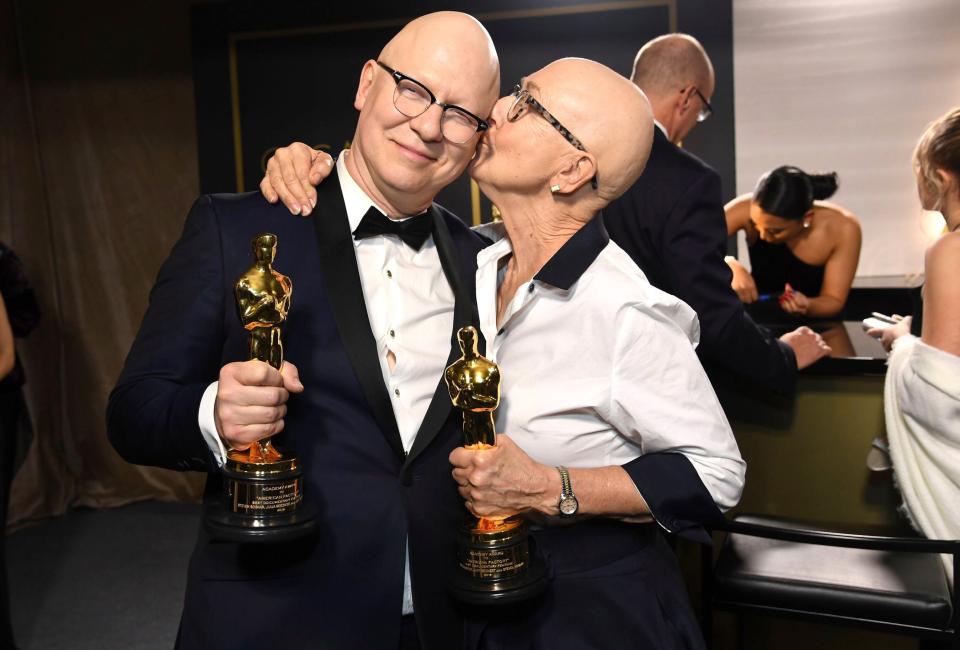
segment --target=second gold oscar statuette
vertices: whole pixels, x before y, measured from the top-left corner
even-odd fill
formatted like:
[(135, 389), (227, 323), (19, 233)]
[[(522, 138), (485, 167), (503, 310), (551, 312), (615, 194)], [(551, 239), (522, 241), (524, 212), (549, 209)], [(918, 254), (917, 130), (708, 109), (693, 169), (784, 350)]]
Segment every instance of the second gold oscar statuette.
[[(458, 553), (459, 571), (455, 572), (450, 588), (455, 597), (465, 603), (482, 605), (515, 603), (538, 595), (546, 588), (547, 582), (545, 565), (540, 557), (530, 552), (527, 523), (519, 515), (497, 518), (477, 518), (469, 514), (458, 534)], [(493, 414), (500, 401), (500, 371), (498, 365), (478, 353), (478, 333), (474, 327), (468, 326), (457, 331), (462, 356), (447, 368), (444, 376), (453, 405), (462, 412), (465, 448), (481, 451), (496, 447), (496, 432)]]

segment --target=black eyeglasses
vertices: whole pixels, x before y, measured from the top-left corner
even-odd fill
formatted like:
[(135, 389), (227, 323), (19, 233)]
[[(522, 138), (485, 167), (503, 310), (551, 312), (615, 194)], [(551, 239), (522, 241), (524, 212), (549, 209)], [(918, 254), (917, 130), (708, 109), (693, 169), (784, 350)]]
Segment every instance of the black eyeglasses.
[[(567, 140), (572, 145), (580, 151), (587, 152), (581, 141), (577, 138), (552, 115), (539, 101), (535, 99), (527, 89), (522, 88), (518, 83), (512, 93), (515, 99), (507, 114), (507, 121), (514, 122), (524, 114), (527, 106), (531, 106)], [(597, 190), (598, 184), (597, 175), (591, 179), (592, 188)]]
[(694, 91), (703, 103), (704, 107), (698, 112), (697, 119), (697, 123), (703, 122), (711, 116), (713, 112), (712, 105), (696, 87), (694, 87)]
[(457, 144), (467, 143), (476, 133), (489, 129), (489, 125), (485, 120), (458, 106), (437, 101), (436, 97), (426, 86), (412, 78), (376, 60), (377, 64), (392, 76), (396, 84), (393, 99), (394, 104), (398, 111), (408, 117), (419, 117), (434, 104), (442, 107), (441, 132), (446, 139)]

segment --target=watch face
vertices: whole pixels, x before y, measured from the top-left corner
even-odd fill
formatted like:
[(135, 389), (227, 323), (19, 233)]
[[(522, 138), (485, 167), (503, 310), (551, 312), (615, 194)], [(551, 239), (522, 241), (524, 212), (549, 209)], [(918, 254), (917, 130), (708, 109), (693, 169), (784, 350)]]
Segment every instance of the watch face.
[(561, 499), (559, 506), (560, 513), (563, 515), (570, 516), (576, 513), (578, 506), (577, 498), (570, 496)]

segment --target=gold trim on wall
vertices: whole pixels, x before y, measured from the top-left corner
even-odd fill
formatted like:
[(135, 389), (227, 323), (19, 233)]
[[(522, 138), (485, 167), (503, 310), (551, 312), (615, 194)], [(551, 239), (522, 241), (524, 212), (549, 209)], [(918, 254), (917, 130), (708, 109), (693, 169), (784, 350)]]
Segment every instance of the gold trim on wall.
[(231, 92), (231, 109), (233, 133), (233, 144), (235, 160), (235, 169), (237, 192), (244, 192), (243, 150), (240, 108), (239, 101), (239, 90), (238, 71), (236, 51), (236, 36), (231, 34), (228, 39), (230, 88)]
[(471, 178), (470, 181), (471, 207), (471, 211), (472, 217), (471, 221), (473, 226), (477, 226), (482, 223), (481, 216), (481, 205), (480, 190), (476, 181)]
[[(228, 57), (230, 81), (236, 184), (238, 193), (245, 191), (245, 181), (243, 167), (243, 153), (236, 42), (241, 41), (364, 30), (405, 25), (412, 17), (285, 29), (261, 30), (228, 34)], [(599, 13), (649, 7), (666, 6), (668, 10), (669, 31), (677, 32), (677, 0), (621, 0), (611, 2), (585, 3), (560, 7), (549, 7), (477, 13), (472, 15), (482, 22), (538, 17)], [(471, 180), (471, 202), (472, 222), (478, 225), (481, 221), (481, 205), (478, 185)]]

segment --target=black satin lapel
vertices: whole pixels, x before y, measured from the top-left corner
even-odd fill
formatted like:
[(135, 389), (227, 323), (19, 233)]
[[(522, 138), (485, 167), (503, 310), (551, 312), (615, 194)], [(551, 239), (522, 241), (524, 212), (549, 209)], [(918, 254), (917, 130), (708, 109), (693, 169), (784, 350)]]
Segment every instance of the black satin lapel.
[[(454, 315), (447, 366), (461, 355), (457, 338), (457, 332), (461, 327), (471, 324), (476, 325), (476, 308), (472, 290), (474, 279), (473, 275), (467, 272), (471, 266), (470, 261), (461, 260), (462, 255), (458, 252), (443, 217), (434, 205), (431, 209), (433, 221), (433, 236), (443, 270), (455, 296)], [(449, 416), (452, 406), (445, 381), (441, 375), (437, 388), (416, 436), (406, 462), (405, 467), (434, 439)]]
[(384, 383), (381, 367), (376, 353), (377, 347), (370, 326), (347, 215), (335, 169), (317, 189), (318, 195), (317, 205), (312, 217), (315, 226), (325, 283), (339, 334), (351, 363), (361, 385), (373, 416), (390, 445), (401, 459), (405, 454), (388, 392)]

